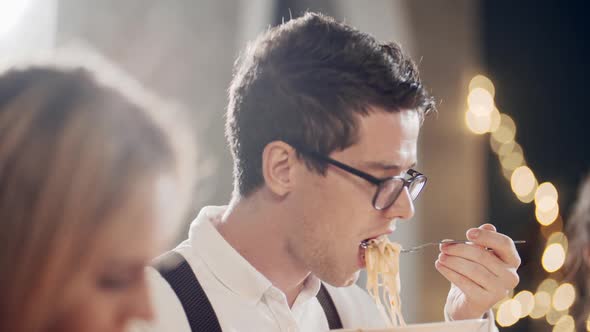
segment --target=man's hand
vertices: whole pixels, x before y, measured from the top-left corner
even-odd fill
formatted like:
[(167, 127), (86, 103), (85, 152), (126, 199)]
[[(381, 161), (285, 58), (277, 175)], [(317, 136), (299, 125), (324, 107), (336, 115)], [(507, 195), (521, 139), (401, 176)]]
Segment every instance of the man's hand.
[(497, 232), (494, 226), (490, 224), (485, 224), (476, 229), (470, 229), (467, 233), (467, 238), (474, 244), (445, 244), (441, 245), (439, 258), (435, 263), (437, 270), (452, 283), (445, 307), (451, 319), (456, 320), (480, 318), (494, 305), (508, 294), (519, 282), (517, 271), (521, 261), (512, 239), (507, 236)]

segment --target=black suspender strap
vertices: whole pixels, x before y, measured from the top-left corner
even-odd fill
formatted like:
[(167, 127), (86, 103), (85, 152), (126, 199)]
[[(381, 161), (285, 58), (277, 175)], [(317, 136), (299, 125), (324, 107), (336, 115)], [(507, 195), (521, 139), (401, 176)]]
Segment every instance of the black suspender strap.
[[(182, 305), (189, 323), (192, 332), (198, 332), (202, 331), (213, 332), (220, 332), (222, 331), (217, 317), (213, 308), (197, 278), (185, 258), (181, 254), (171, 251), (155, 259), (153, 265), (170, 285), (179, 299)], [(340, 318), (333, 301), (324, 284), (322, 282), (317, 298), (325, 313), (330, 329), (339, 329), (343, 328)]]
[(316, 297), (323, 309), (325, 314), (328, 321), (329, 328), (332, 330), (337, 329), (342, 329), (343, 327), (341, 320), (334, 303), (331, 297), (323, 283), (321, 283), (320, 289)]
[(222, 332), (218, 319), (210, 302), (199, 282), (185, 258), (181, 254), (171, 251), (155, 259), (154, 266), (171, 286), (181, 303), (183, 307), (192, 332), (198, 332), (205, 331), (210, 332)]

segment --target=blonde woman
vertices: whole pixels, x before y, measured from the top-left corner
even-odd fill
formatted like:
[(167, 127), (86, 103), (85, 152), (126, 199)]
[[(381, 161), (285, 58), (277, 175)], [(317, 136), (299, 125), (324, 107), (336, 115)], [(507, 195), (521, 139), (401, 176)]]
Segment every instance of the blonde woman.
[(22, 69), (13, 69), (0, 74), (0, 331), (122, 331), (130, 319), (151, 319), (152, 311), (144, 277), (144, 267), (161, 251), (186, 200), (190, 182), (186, 161), (169, 129), (153, 115), (136, 94), (129, 94), (106, 83), (91, 71), (81, 68), (60, 68), (43, 64)]
[(572, 283), (576, 286), (577, 292), (576, 300), (570, 312), (574, 317), (576, 321), (576, 331), (587, 331), (587, 321), (590, 320), (590, 174), (582, 183), (579, 189), (578, 196), (567, 224), (567, 234), (569, 241), (568, 252), (565, 266), (566, 276), (566, 280)]

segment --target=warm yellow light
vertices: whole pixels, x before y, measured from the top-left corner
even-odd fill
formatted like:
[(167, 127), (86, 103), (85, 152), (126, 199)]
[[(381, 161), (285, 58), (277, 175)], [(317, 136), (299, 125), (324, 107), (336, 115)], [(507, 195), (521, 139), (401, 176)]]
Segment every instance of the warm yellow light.
[(537, 183), (535, 178), (535, 184), (534, 182), (533, 190), (529, 191), (528, 195), (522, 196), (517, 195), (517, 197), (521, 202), (526, 203), (531, 203), (534, 199), (534, 194), (536, 187), (537, 189)]
[(511, 154), (513, 154), (520, 155), (524, 160), (524, 153), (522, 148), (519, 144), (515, 142), (512, 148)]
[(551, 278), (547, 278), (540, 283), (537, 288), (537, 292), (545, 292), (551, 296), (552, 296), (555, 291), (559, 285), (559, 283), (555, 280)]
[(542, 214), (544, 213), (548, 213), (556, 209), (557, 204), (558, 205), (557, 201), (549, 197), (543, 197), (539, 199), (535, 199), (536, 203), (536, 210), (537, 210)]
[(575, 332), (575, 321), (571, 315), (564, 315), (557, 321), (552, 331), (555, 332)]
[(555, 204), (550, 211), (544, 212), (539, 209), (536, 205), (535, 211), (535, 215), (537, 220), (541, 225), (546, 226), (547, 226), (553, 223), (557, 218), (559, 214), (559, 205)]
[(574, 302), (576, 293), (573, 285), (569, 283), (564, 283), (557, 288), (553, 296), (552, 304), (556, 311), (562, 311), (566, 310), (570, 308)]
[(469, 93), (468, 98), (468, 102), (469, 110), (476, 115), (489, 117), (491, 113), (495, 107), (493, 98), (491, 94), (486, 90), (482, 88), (475, 88)]
[(537, 207), (540, 211), (545, 212), (550, 211), (557, 202), (558, 198), (558, 194), (556, 189), (554, 185), (549, 182), (545, 182), (540, 184), (535, 194), (535, 203)]
[(511, 290), (506, 296), (495, 304), (492, 308), (496, 311), (498, 310), (502, 303), (506, 302), (507, 301), (512, 299), (514, 294), (514, 290)]
[(499, 127), (501, 123), (501, 115), (498, 109), (494, 107), (490, 115), (491, 123), (489, 130), (489, 132), (493, 132), (497, 130)]
[(558, 243), (553, 243), (548, 246), (545, 250), (542, 257), (542, 265), (544, 269), (548, 272), (554, 272), (558, 270), (563, 266), (565, 259), (565, 253), (564, 249), (562, 245)]
[(489, 114), (485, 115), (477, 114), (469, 110), (465, 114), (465, 122), (469, 130), (476, 134), (483, 134), (488, 132), (490, 128), (491, 124), (491, 118)]
[(548, 225), (554, 222), (557, 217), (559, 213), (558, 198), (558, 194), (556, 188), (550, 182), (545, 182), (539, 186), (535, 194), (535, 205), (536, 203), (535, 213), (536, 217), (540, 224), (544, 225)]
[[(516, 151), (505, 156), (500, 158), (501, 165), (504, 170), (509, 170), (511, 175), (513, 171), (519, 167), (524, 165), (524, 158), (522, 154)], [(510, 180), (510, 178), (507, 179)]]
[(543, 291), (539, 291), (534, 295), (535, 301), (534, 307), (530, 314), (529, 314), (531, 318), (536, 319), (540, 318), (547, 314), (551, 306), (551, 295), (547, 292)]
[(511, 153), (514, 152), (518, 153), (522, 155), (523, 151), (520, 145), (514, 141), (513, 140), (503, 144), (499, 147), (498, 152), (497, 152), (499, 156), (506, 156)]
[(469, 90), (471, 91), (477, 88), (483, 88), (493, 96), (495, 95), (495, 88), (493, 84), (490, 79), (483, 75), (479, 74), (472, 78), (469, 84)]
[(521, 313), (521, 305), (517, 300), (510, 299), (501, 304), (498, 310), (496, 319), (499, 325), (505, 327), (510, 326), (514, 324), (519, 320)]
[(497, 153), (499, 152), (499, 148), (505, 143), (502, 143), (494, 139), (494, 138), (491, 134), (490, 137), (490, 146), (493, 152)]
[(511, 180), (511, 186), (514, 193), (518, 196), (523, 196), (521, 197), (529, 196), (536, 188), (536, 179), (532, 171), (526, 166), (520, 166), (512, 173)]
[(552, 243), (557, 243), (561, 244), (564, 249), (564, 250), (567, 254), (568, 248), (568, 241), (566, 236), (563, 232), (559, 231), (555, 231), (557, 232), (553, 232), (548, 238), (547, 241), (547, 245), (554, 244)]
[(556, 325), (559, 320), (564, 316), (568, 314), (568, 311), (558, 311), (551, 307), (549, 311), (546, 315), (546, 321), (551, 325)]
[(492, 133), (493, 138), (497, 141), (501, 143), (505, 143), (515, 139), (514, 138), (516, 133), (516, 127), (514, 122), (511, 117), (503, 113), (500, 116), (500, 124), (497, 130)]
[(586, 327), (587, 331), (590, 331), (590, 314), (586, 321)]
[(510, 303), (508, 305), (510, 309), (511, 313), (511, 315), (517, 318), (517, 320), (521, 317), (522, 311), (522, 307), (520, 303), (520, 302), (513, 300), (509, 300), (506, 302)]
[(505, 298), (499, 301), (495, 304), (494, 305), (492, 308), (494, 311), (494, 312), (498, 312), (497, 311), (501, 305), (501, 304), (510, 299), (511, 298), (506, 297)]
[(510, 129), (503, 126), (502, 127), (502, 122), (499, 127), (492, 133), (493, 138), (497, 141), (501, 143), (505, 143), (514, 140), (515, 134), (515, 132), (510, 130)]
[(502, 174), (504, 178), (508, 181), (510, 181), (512, 174), (514, 170), (507, 169), (503, 167), (502, 168)]
[(518, 293), (514, 298), (514, 300), (518, 301), (520, 303), (521, 307), (521, 311), (520, 318), (523, 318), (529, 315), (532, 311), (534, 307), (535, 303), (535, 299), (533, 294), (529, 291), (524, 290)]

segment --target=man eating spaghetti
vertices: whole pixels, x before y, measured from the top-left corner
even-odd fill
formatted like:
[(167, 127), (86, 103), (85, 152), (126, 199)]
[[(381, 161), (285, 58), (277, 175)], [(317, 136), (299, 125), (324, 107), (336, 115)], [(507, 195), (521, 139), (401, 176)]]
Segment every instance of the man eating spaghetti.
[[(226, 119), (226, 135), (234, 162), (234, 194), (227, 207), (205, 207), (191, 226), (188, 239), (157, 262), (158, 270), (148, 270), (156, 308), (156, 320), (145, 326), (145, 331), (325, 331), (336, 328), (384, 327), (388, 325), (367, 293), (354, 284), (360, 270), (365, 267), (365, 249), (361, 243), (392, 233), (395, 220), (413, 218), (414, 201), (426, 185), (426, 176), (417, 169), (417, 143), (422, 122), (427, 115), (436, 111), (434, 100), (423, 85), (415, 65), (396, 43), (381, 43), (369, 35), (320, 14), (308, 14), (266, 31), (245, 50), (238, 62), (230, 88)], [(468, 237), (473, 243), (445, 246), (435, 265), (438, 271), (453, 284), (444, 310), (449, 321), (490, 316), (490, 308), (517, 285), (520, 259), (510, 238), (495, 231), (492, 224), (469, 230)]]

